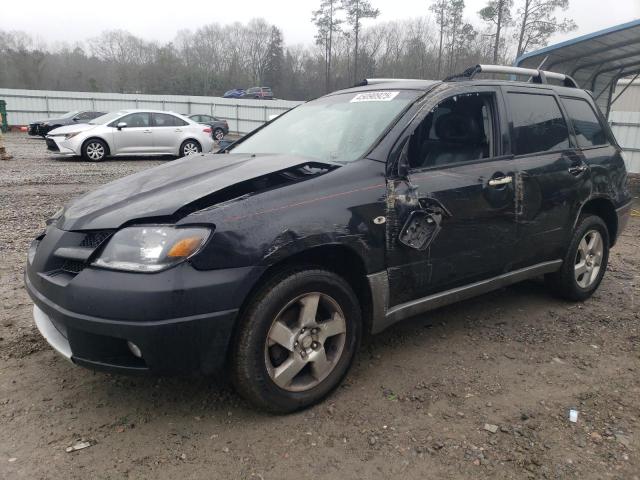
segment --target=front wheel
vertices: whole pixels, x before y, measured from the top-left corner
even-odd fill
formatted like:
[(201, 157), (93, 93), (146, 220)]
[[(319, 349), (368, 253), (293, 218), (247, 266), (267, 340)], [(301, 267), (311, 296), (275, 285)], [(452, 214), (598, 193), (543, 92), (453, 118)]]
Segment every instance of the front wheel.
[(107, 146), (105, 142), (99, 139), (89, 139), (82, 147), (82, 155), (85, 160), (93, 162), (98, 162), (102, 161), (106, 158), (107, 154)]
[(610, 241), (607, 226), (600, 217), (593, 215), (583, 215), (579, 220), (570, 242), (568, 250), (561, 269), (557, 272), (546, 276), (546, 281), (554, 293), (565, 299), (576, 301), (583, 301), (590, 297), (598, 287), (605, 273), (608, 262)]
[(199, 153), (203, 150), (200, 145), (197, 141), (193, 140), (187, 140), (183, 142), (180, 148), (180, 152), (183, 157)]
[(318, 402), (338, 386), (349, 369), (361, 337), (361, 315), (357, 297), (347, 282), (335, 273), (316, 268), (286, 271), (274, 277), (261, 288), (242, 317), (232, 356), (232, 380), (238, 392), (249, 401), (260, 408), (279, 413), (286, 413), (301, 409)]

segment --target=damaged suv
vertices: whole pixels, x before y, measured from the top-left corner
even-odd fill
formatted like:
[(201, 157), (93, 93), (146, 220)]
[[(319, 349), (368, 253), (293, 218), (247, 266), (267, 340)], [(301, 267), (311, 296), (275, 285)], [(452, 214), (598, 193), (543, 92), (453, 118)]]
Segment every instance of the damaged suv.
[(510, 74), (533, 76), (530, 82), (474, 79), (476, 72), (506, 71), (504, 67), (479, 66), (450, 81), (371, 80), (299, 106), (216, 154), (192, 156), (117, 180), (71, 202), (56, 214), (29, 248), (25, 282), (33, 301), (36, 326), (54, 348), (77, 365), (112, 371), (139, 373), (227, 372), (239, 393), (258, 407), (286, 413), (318, 402), (340, 383), (347, 372), (361, 339), (408, 317), (526, 279), (544, 276), (555, 294), (578, 302), (591, 296), (605, 275), (609, 251), (627, 222), (631, 202), (621, 151), (591, 96), (562, 74), (508, 68)]

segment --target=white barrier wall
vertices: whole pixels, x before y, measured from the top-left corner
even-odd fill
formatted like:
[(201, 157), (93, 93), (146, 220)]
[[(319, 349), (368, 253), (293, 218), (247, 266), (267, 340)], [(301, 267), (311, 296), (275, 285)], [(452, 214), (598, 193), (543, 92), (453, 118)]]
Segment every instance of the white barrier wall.
[(141, 108), (165, 110), (188, 115), (193, 114), (210, 114), (227, 120), (231, 131), (239, 133), (248, 133), (267, 121), (269, 116), (282, 113), (298, 105), (303, 102), (280, 100), (228, 99), (218, 97), (163, 95), (154, 95), (82, 92), (6, 89), (0, 88), (0, 99), (6, 100), (8, 123), (13, 126), (26, 125), (35, 121), (57, 116), (72, 110), (91, 110), (108, 112), (123, 109)]
[(618, 142), (623, 149), (623, 154), (628, 171), (632, 173), (640, 173), (640, 112), (612, 111), (609, 117), (609, 121), (613, 132)]

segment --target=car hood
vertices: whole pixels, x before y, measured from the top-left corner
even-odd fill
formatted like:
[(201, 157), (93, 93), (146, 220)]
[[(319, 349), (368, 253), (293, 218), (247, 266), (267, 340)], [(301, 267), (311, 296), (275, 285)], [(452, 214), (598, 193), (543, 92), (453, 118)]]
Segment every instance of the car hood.
[(312, 164), (316, 167), (337, 168), (335, 164), (326, 164), (299, 156), (283, 155), (206, 154), (191, 156), (131, 175), (104, 185), (71, 202), (67, 206), (57, 226), (65, 230), (115, 229), (127, 223), (137, 220), (155, 218), (159, 221), (166, 221), (179, 211), (184, 212), (186, 206), (231, 186), (269, 174), (302, 166)]
[(91, 125), (84, 123), (75, 123), (72, 125), (64, 126), (51, 130), (47, 135), (61, 135), (70, 133), (86, 131), (96, 127), (96, 125)]

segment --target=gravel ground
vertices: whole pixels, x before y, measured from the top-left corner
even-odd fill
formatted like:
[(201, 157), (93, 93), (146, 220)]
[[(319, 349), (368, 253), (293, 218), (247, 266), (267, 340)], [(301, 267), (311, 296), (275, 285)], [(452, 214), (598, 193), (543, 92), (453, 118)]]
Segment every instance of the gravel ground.
[[(3, 260), (0, 266), (0, 478), (275, 479), (393, 478), (589, 478), (640, 479), (640, 218), (634, 218), (612, 254), (605, 281), (591, 300), (578, 305), (551, 298), (540, 282), (528, 282), (446, 308), (401, 325), (373, 338), (364, 346), (343, 386), (322, 404), (301, 413), (276, 417), (251, 410), (226, 386), (204, 378), (132, 378), (93, 372), (72, 366), (52, 352), (37, 333), (31, 319), (31, 304), (21, 281), (28, 242), (41, 230), (44, 220), (70, 198), (113, 179), (159, 164), (165, 160), (125, 159), (92, 164), (47, 154), (43, 141), (12, 133), (5, 138), (12, 161), (0, 162), (0, 253)], [(86, 440), (91, 447), (67, 454), (66, 447)], [(579, 411), (577, 424), (567, 421), (570, 407)], [(640, 185), (635, 179), (636, 197)]]

